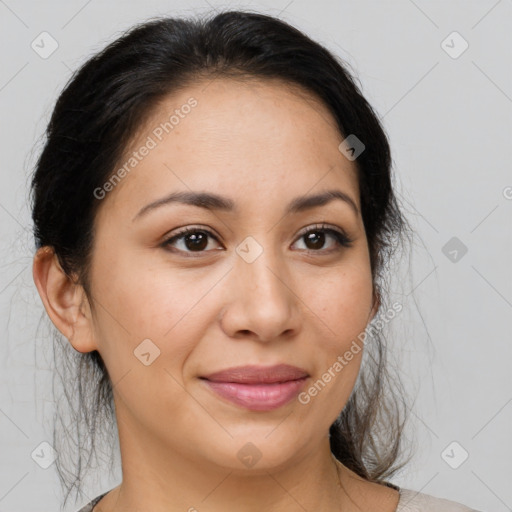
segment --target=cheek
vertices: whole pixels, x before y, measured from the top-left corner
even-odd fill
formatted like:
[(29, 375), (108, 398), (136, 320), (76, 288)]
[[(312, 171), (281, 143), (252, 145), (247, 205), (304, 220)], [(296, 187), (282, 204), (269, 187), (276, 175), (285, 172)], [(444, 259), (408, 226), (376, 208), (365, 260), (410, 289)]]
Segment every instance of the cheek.
[(316, 287), (317, 292), (309, 294), (307, 305), (315, 312), (319, 312), (319, 316), (325, 325), (327, 333), (327, 339), (336, 338), (335, 344), (339, 350), (366, 329), (369, 320), (373, 299), (373, 289), (370, 269), (363, 268), (358, 265), (351, 268), (347, 268), (331, 276), (328, 280), (320, 281), (321, 285)]
[(358, 264), (344, 266), (343, 270), (323, 281), (318, 293), (310, 294), (311, 311), (318, 312), (317, 325), (321, 325), (323, 334), (321, 343), (316, 351), (317, 364), (316, 368), (318, 381), (314, 382), (310, 398), (321, 394), (323, 398), (319, 400), (317, 406), (330, 408), (333, 415), (329, 420), (334, 420), (350, 396), (359, 372), (364, 348), (364, 332), (369, 320), (373, 297), (372, 288), (371, 270)]
[(179, 274), (168, 268), (155, 268), (142, 254), (132, 248), (128, 251), (119, 250), (97, 258), (94, 267), (95, 294), (102, 299), (103, 304), (117, 324), (125, 333), (129, 332), (132, 338), (142, 338), (151, 337), (160, 338), (171, 329), (187, 311), (189, 290), (182, 284)]
[(315, 427), (324, 430), (329, 428), (344, 408), (354, 388), (360, 369), (364, 348), (364, 339), (361, 335), (364, 331), (368, 321), (372, 300), (371, 278), (364, 278), (365, 272), (352, 274), (346, 273), (336, 278), (325, 282), (320, 293), (314, 294), (315, 298), (312, 310), (321, 312), (316, 322), (321, 328), (321, 333), (311, 359), (315, 364), (315, 378), (311, 380), (310, 384), (299, 397), (299, 403), (304, 406), (305, 421), (315, 422)]
[(208, 314), (201, 299), (213, 285), (212, 279), (198, 280), (194, 283), (185, 282), (182, 274), (162, 269), (152, 269), (139, 260), (119, 257), (113, 267), (99, 261), (95, 269), (95, 296), (100, 297), (101, 305), (96, 304), (95, 324), (100, 350), (114, 386), (114, 392), (123, 403), (125, 409), (138, 418), (146, 418), (149, 423), (154, 420), (156, 404), (160, 404), (169, 410), (181, 411), (187, 402), (187, 396), (183, 386), (182, 369), (197, 343), (203, 336), (204, 319)]
[(110, 264), (107, 258), (95, 262), (94, 272), (95, 286), (94, 295), (101, 298), (101, 306), (96, 304), (97, 312), (95, 322), (102, 354), (109, 369), (121, 376), (131, 367), (139, 368), (141, 362), (136, 356), (150, 352), (151, 366), (168, 368), (181, 380), (181, 368), (198, 341), (202, 339), (205, 326), (215, 320), (214, 304), (207, 296), (215, 287), (224, 272), (220, 269), (218, 273), (206, 268), (203, 277), (194, 272), (172, 268), (161, 263), (152, 266), (145, 258), (138, 256), (136, 251), (132, 251), (128, 259), (119, 251), (115, 258), (115, 265)]

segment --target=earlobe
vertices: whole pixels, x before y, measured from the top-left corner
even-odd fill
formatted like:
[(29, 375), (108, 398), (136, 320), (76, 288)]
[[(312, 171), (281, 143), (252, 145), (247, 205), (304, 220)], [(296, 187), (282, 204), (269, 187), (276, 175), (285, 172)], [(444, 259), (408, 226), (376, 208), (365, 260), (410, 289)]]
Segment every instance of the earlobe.
[(83, 287), (73, 281), (63, 270), (54, 251), (51, 247), (46, 246), (39, 249), (34, 256), (33, 267), (33, 278), (46, 311), (55, 327), (67, 338), (75, 349), (80, 352), (89, 352), (97, 349), (94, 337), (91, 312), (86, 294)]
[(374, 317), (378, 311), (381, 303), (380, 296), (380, 295), (377, 290), (374, 290), (373, 299), (373, 303), (372, 307), (370, 311), (369, 321), (373, 320)]

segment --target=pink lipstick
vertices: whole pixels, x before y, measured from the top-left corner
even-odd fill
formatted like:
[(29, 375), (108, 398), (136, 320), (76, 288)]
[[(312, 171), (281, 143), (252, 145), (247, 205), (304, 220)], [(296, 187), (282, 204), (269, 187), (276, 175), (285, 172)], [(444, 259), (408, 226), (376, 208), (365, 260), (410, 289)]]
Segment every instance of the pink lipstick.
[(231, 368), (211, 374), (201, 378), (210, 389), (223, 398), (237, 405), (253, 411), (269, 411), (280, 407), (294, 399), (303, 387), (309, 375), (306, 371), (300, 368), (284, 364), (272, 366), (247, 366)]

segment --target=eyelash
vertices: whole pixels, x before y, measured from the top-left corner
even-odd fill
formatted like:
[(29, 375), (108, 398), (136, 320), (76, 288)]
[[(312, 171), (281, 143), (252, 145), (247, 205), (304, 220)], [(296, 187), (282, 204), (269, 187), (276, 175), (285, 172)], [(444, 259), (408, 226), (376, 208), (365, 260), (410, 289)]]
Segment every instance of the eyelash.
[[(301, 233), (296, 241), (308, 234), (312, 232), (322, 232), (332, 235), (338, 244), (339, 248), (328, 250), (319, 250), (305, 249), (304, 251), (310, 254), (313, 253), (330, 253), (334, 251), (338, 251), (344, 248), (348, 248), (352, 246), (353, 240), (340, 230), (327, 227), (325, 224), (318, 224), (311, 227)], [(208, 230), (200, 227), (187, 227), (162, 242), (161, 246), (167, 250), (172, 242), (182, 239), (187, 235), (193, 233), (203, 233), (214, 239), (218, 243), (220, 243), (217, 237)], [(175, 249), (173, 250), (186, 255), (185, 257), (199, 257), (194, 255), (204, 253), (210, 251), (183, 251), (179, 249)]]

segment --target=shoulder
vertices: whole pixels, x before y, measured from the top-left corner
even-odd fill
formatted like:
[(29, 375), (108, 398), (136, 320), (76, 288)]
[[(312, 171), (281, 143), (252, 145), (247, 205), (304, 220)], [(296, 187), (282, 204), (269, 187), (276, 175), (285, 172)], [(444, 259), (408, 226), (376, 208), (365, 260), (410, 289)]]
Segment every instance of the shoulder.
[(77, 512), (92, 512), (93, 509), (96, 504), (106, 495), (108, 491), (100, 495), (95, 498), (90, 502), (78, 510)]
[(480, 512), (458, 502), (436, 497), (422, 493), (407, 489), (400, 489), (400, 498), (396, 512)]

